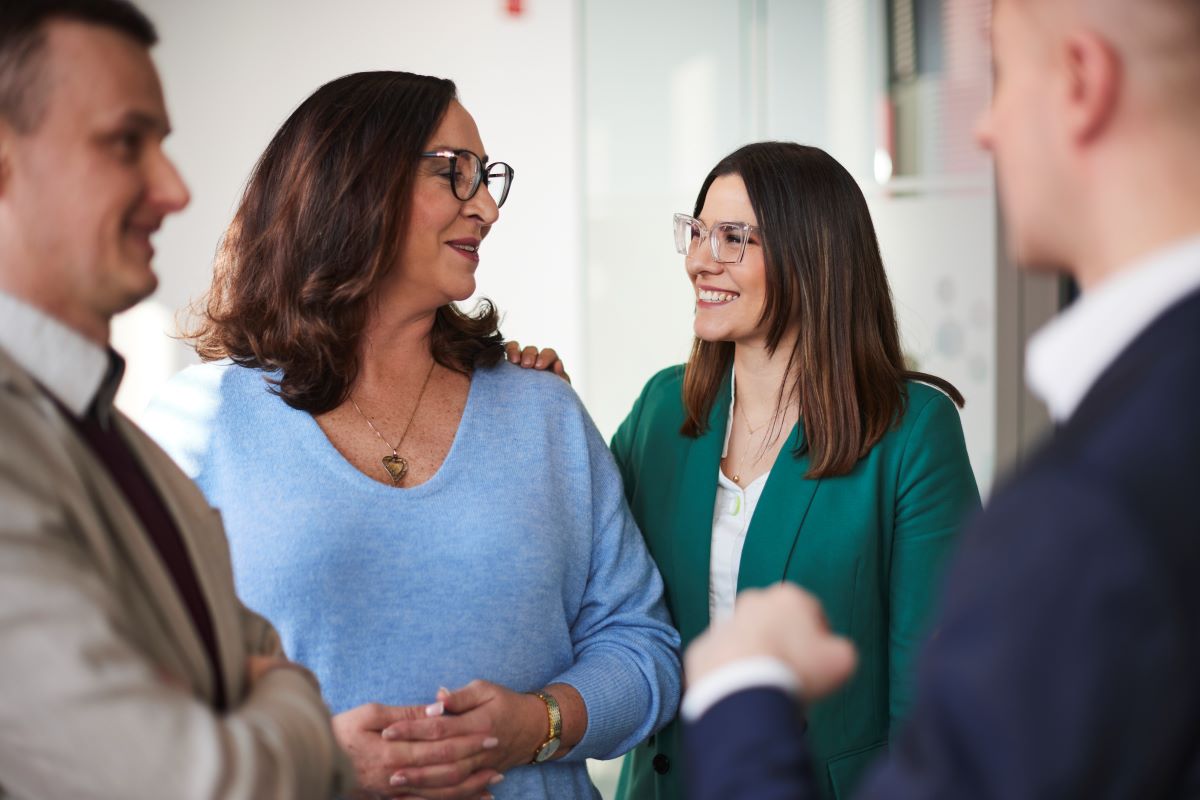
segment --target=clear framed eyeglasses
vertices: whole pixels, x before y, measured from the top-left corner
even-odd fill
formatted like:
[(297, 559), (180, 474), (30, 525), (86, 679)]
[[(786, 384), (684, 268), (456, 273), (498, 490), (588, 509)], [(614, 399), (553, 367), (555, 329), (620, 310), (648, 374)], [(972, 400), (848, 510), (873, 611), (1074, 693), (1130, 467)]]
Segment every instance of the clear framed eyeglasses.
[(485, 166), (479, 156), (468, 150), (440, 150), (420, 153), (421, 157), (430, 158), (446, 158), (449, 163), (449, 175), (455, 197), (461, 201), (466, 201), (474, 197), (481, 184), (486, 186), (498, 207), (502, 207), (507, 197), (514, 175), (512, 167), (503, 162), (494, 162)]
[(686, 256), (693, 256), (701, 242), (708, 240), (714, 260), (719, 263), (739, 263), (744, 255), (747, 242), (751, 234), (761, 234), (760, 228), (743, 222), (717, 222), (710, 231), (701, 221), (689, 215), (678, 213), (673, 216), (674, 224), (674, 233), (677, 252)]

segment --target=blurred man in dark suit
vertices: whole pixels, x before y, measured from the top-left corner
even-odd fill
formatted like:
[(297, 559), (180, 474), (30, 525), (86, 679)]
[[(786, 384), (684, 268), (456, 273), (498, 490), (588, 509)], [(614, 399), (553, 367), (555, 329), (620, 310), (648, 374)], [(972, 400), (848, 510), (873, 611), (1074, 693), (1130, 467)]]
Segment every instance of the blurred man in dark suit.
[[(1200, 796), (1200, 499), (1200, 357), (1200, 3), (1196, 0), (996, 0), (992, 32), (996, 73), (994, 103), (979, 125), (978, 138), (995, 156), (1001, 199), (1015, 254), (1024, 267), (1068, 273), (1082, 286), (1081, 298), (1031, 341), (1027, 360), (1029, 385), (1044, 399), (1060, 426), (1053, 438), (994, 498), (969, 531), (944, 593), (943, 611), (919, 666), (917, 699), (909, 723), (859, 795), (868, 798), (1141, 798)], [(781, 587), (742, 598), (734, 618), (696, 643), (687, 656), (690, 690), (685, 701), (693, 798), (802, 798), (811, 796), (801, 706), (835, 689), (852, 672), (853, 650), (825, 626), (818, 603), (798, 589)]]

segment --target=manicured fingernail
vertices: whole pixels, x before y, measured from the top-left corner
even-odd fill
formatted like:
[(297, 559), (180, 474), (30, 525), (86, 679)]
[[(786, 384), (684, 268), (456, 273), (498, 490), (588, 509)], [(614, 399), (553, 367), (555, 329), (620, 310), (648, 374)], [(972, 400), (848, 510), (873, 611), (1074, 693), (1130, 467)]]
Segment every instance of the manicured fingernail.
[(430, 717), (441, 716), (444, 712), (444, 704), (440, 701), (428, 705), (425, 709), (426, 716)]
[(533, 362), (533, 360), (529, 358), (524, 358), (522, 361), (522, 366), (527, 367), (531, 366)]
[(496, 737), (490, 737), (483, 740), (482, 747), (485, 749), (492, 749), (499, 745), (499, 741)]
[(544, 366), (544, 360), (540, 355), (535, 362), (535, 366), (540, 369)]
[(391, 776), (389, 782), (391, 786), (402, 786), (408, 783), (408, 779), (402, 774), (398, 773)]
[(489, 780), (489, 785), (494, 785), (498, 784), (504, 780), (505, 776), (502, 774), (497, 774)]
[(385, 729), (382, 733), (382, 737), (386, 740), (393, 740), (399, 737), (397, 735), (392, 729)]

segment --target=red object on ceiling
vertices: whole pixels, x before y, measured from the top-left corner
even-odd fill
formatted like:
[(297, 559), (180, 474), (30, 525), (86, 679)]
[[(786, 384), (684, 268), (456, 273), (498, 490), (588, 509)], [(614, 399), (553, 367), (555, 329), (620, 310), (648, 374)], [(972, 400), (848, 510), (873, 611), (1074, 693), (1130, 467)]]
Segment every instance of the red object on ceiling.
[(506, 0), (507, 12), (512, 16), (520, 16), (523, 12), (523, 0)]

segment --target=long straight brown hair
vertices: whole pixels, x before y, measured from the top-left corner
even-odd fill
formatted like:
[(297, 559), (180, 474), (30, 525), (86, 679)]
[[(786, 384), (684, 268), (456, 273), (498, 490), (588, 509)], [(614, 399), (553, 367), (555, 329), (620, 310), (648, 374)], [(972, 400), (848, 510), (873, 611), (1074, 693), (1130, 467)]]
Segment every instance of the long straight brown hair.
[[(219, 249), (212, 284), (189, 338), (204, 361), (228, 358), (241, 365), (279, 372), (272, 387), (289, 406), (318, 415), (343, 403), (359, 372), (359, 344), (377, 288), (400, 257), (411, 212), (414, 178), (422, 151), (457, 93), (450, 80), (402, 72), (353, 73), (321, 86), (293, 112), (273, 138), (252, 173), (240, 205)], [(468, 375), (476, 365), (495, 363), (503, 355), (498, 311), (484, 299), (474, 313), (465, 313), (452, 304), (437, 309), (430, 338), (433, 357), (440, 365)]]
[[(768, 350), (772, 355), (782, 346), (791, 346), (786, 377), (779, 390), (779, 401), (798, 400), (806, 437), (795, 446), (795, 456), (810, 454), (809, 478), (846, 475), (903, 415), (907, 400), (904, 381), (915, 380), (935, 385), (961, 407), (965, 402), (956, 387), (938, 377), (905, 369), (891, 296), (866, 200), (854, 179), (836, 160), (818, 148), (783, 142), (763, 142), (746, 145), (721, 160), (705, 178), (695, 202), (694, 216), (700, 217), (709, 188), (717, 177), (736, 174), (743, 180), (760, 228), (767, 282), (766, 300), (760, 321), (766, 325)], [(686, 418), (680, 433), (693, 438), (705, 433), (712, 408), (733, 361), (734, 343), (695, 339), (685, 370), (683, 393)], [(788, 330), (799, 327), (795, 342), (783, 341)]]

